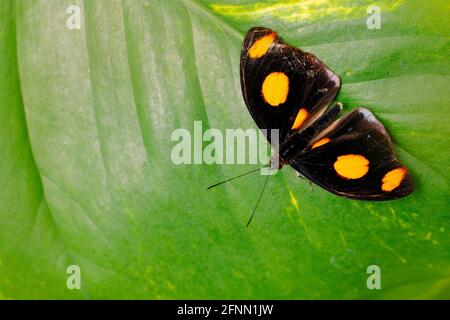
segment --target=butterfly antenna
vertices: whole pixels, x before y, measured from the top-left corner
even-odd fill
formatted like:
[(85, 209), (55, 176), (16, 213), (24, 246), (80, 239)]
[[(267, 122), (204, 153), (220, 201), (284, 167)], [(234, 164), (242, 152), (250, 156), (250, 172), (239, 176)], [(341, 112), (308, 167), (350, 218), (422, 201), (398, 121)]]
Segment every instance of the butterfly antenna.
[(212, 185), (206, 188), (208, 190), (212, 188), (220, 185), (233, 180), (244, 176), (257, 171), (268, 166), (265, 166), (258, 168), (241, 174), (239, 175), (225, 180)]
[(267, 175), (262, 189), (256, 204), (250, 217), (246, 226), (247, 227), (249, 226), (252, 220), (257, 208), (259, 204), (266, 187), (268, 180), (270, 176), (271, 175)]

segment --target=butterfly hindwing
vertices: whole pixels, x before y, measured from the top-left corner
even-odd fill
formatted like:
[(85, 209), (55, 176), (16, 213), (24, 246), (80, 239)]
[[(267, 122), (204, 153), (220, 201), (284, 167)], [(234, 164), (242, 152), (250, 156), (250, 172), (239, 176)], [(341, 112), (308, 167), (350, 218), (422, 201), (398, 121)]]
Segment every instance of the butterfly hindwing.
[(280, 129), (280, 144), (291, 135), (306, 128), (324, 112), (337, 93), (340, 87), (339, 77), (335, 74), (323, 63), (313, 55), (291, 46), (286, 43), (273, 31), (266, 28), (256, 27), (249, 30), (244, 40), (241, 53), (241, 87), (246, 105), (259, 128), (264, 129)]
[(407, 169), (398, 161), (393, 152), (391, 140), (384, 127), (368, 109), (359, 108), (337, 120), (311, 140), (309, 144), (288, 162), (291, 166), (313, 182), (331, 192), (344, 197), (355, 199), (378, 200), (385, 200), (399, 198), (410, 194), (413, 190), (413, 182)]

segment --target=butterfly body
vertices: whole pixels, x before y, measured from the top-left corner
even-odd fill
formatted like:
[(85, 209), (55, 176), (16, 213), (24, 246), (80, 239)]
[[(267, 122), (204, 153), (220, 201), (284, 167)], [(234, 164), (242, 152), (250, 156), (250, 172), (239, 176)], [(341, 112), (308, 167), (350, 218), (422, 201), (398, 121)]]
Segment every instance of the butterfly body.
[(271, 130), (278, 130), (279, 136), (278, 161), (270, 161), (270, 167), (280, 169), (286, 164), (291, 166), (301, 175), (336, 195), (353, 199), (372, 200), (387, 200), (399, 198), (410, 194), (413, 190), (413, 183), (408, 169), (399, 162), (393, 152), (391, 140), (384, 127), (367, 108), (359, 108), (339, 118), (342, 105), (333, 101), (340, 88), (340, 78), (314, 55), (289, 45), (280, 38), (276, 32), (266, 28), (258, 27), (249, 30), (244, 40), (241, 53), (241, 84), (243, 96), (249, 111), (260, 129), (265, 129), (267, 139), (271, 143)]

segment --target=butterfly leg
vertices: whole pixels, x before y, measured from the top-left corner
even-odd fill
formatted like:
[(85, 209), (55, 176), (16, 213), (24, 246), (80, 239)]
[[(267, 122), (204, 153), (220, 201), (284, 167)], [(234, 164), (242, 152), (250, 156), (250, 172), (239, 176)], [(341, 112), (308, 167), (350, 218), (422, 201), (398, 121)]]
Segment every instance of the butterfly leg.
[(306, 179), (306, 177), (305, 177), (300, 173), (297, 171), (295, 171), (298, 178), (299, 177), (301, 179)]
[(308, 180), (308, 186), (310, 191), (312, 192), (313, 190), (313, 186), (312, 181), (308, 179), (300, 173), (297, 170), (296, 172), (297, 176), (301, 179), (304, 180)]
[(308, 184), (310, 192), (314, 191), (313, 190), (313, 185), (311, 180), (308, 180)]

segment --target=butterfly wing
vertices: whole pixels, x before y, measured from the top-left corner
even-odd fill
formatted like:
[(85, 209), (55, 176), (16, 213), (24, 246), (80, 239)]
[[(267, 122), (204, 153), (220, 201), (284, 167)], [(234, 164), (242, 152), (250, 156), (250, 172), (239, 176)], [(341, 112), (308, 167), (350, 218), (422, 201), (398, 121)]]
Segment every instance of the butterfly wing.
[(287, 44), (272, 30), (260, 27), (256, 27), (249, 30), (244, 40), (241, 52), (241, 64), (240, 68), (242, 93), (248, 109), (259, 128), (268, 130), (267, 136), (270, 140), (270, 129), (279, 129), (279, 137), (281, 143), (291, 135), (303, 130), (320, 117), (337, 93), (340, 87), (340, 79), (323, 63), (313, 55)]
[(303, 175), (315, 183), (329, 191), (340, 196), (354, 199), (377, 200), (388, 200), (403, 197), (411, 193), (414, 187), (412, 179), (406, 167), (402, 165), (394, 155), (390, 138), (383, 126), (368, 109), (359, 108), (334, 122), (327, 128), (314, 137), (305, 149), (294, 156), (289, 162), (291, 166)]

